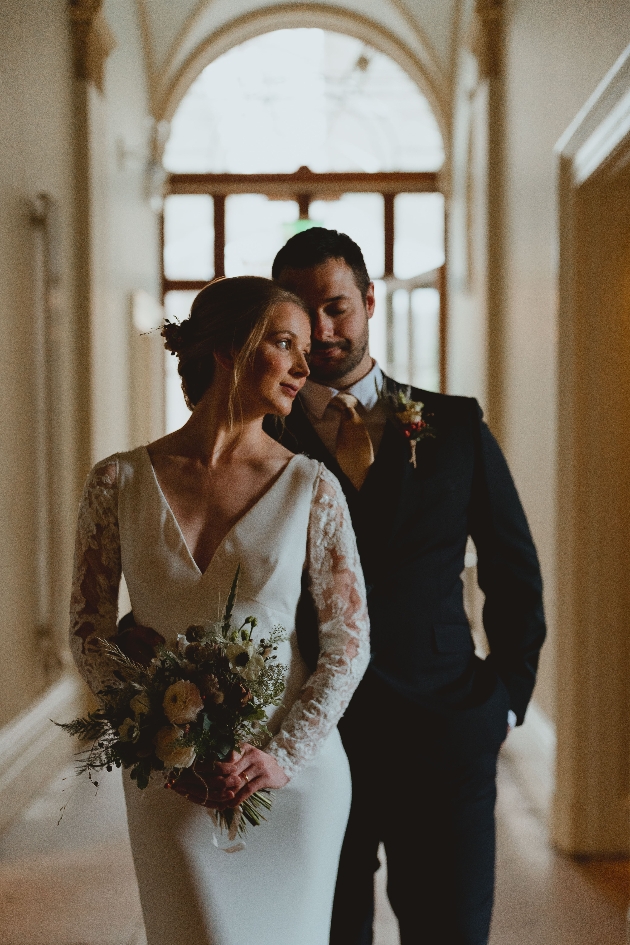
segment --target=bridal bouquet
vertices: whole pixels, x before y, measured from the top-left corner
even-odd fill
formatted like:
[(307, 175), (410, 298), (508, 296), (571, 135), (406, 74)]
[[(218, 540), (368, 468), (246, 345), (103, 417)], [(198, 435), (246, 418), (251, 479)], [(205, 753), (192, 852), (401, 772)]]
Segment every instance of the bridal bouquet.
[[(188, 768), (195, 770), (196, 761), (223, 761), (244, 742), (257, 745), (267, 736), (266, 708), (280, 705), (284, 686), (285, 667), (277, 661), (275, 651), (284, 634), (283, 628), (275, 626), (267, 637), (255, 643), (251, 637), (258, 621), (251, 615), (237, 628), (231, 624), (238, 583), (239, 568), (235, 575), (222, 619), (211, 626), (191, 626), (179, 636), (174, 651), (161, 644), (151, 651), (148, 659), (132, 658), (116, 643), (102, 639), (103, 652), (117, 665), (114, 675), (119, 682), (100, 691), (101, 706), (94, 712), (60, 726), (71, 735), (93, 744), (82, 752), (78, 772), (88, 774), (115, 767), (131, 768), (130, 776), (141, 790), (147, 787), (153, 774), (159, 772), (169, 786)], [(258, 825), (272, 805), (268, 791), (256, 792), (235, 809), (211, 812), (218, 829), (226, 829), (230, 840), (245, 833), (247, 824)]]

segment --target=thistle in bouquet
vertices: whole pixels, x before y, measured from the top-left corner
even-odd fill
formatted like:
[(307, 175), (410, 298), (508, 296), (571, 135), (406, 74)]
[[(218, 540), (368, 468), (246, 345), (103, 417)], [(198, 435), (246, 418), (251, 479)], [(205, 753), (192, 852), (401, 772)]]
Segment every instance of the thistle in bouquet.
[[(115, 665), (116, 683), (99, 692), (101, 707), (88, 715), (60, 725), (70, 734), (93, 744), (81, 753), (78, 774), (87, 773), (92, 780), (95, 773), (115, 767), (130, 769), (130, 776), (142, 790), (156, 775), (171, 787), (188, 768), (205, 784), (203, 773), (196, 771), (199, 763), (223, 762), (244, 743), (259, 745), (269, 737), (266, 722), (268, 708), (280, 705), (284, 686), (285, 667), (277, 661), (276, 648), (285, 635), (282, 627), (275, 627), (263, 638), (254, 640), (257, 617), (248, 616), (239, 627), (231, 624), (241, 567), (237, 569), (221, 621), (208, 626), (194, 625), (178, 636), (174, 650), (158, 644), (152, 658), (142, 661), (127, 654), (116, 642), (101, 640), (102, 648)], [(266, 790), (255, 792), (237, 807), (212, 812), (218, 829), (227, 831), (230, 840), (245, 834), (247, 825), (258, 825), (271, 807), (270, 793)]]

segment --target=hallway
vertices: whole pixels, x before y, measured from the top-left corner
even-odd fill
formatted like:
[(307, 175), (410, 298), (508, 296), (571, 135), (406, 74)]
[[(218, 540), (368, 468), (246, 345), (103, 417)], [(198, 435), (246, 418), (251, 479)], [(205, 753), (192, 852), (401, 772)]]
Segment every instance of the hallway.
[[(67, 643), (77, 506), (87, 472), (98, 459), (157, 440), (187, 418), (174, 358), (165, 357), (159, 325), (186, 316), (194, 293), (216, 275), (270, 274), (273, 256), (291, 235), (317, 224), (347, 232), (361, 244), (378, 302), (370, 327), (370, 352), (397, 382), (477, 400), (509, 464), (541, 561), (548, 632), (526, 725), (511, 734), (501, 755), (499, 780), (497, 901), (490, 945), (627, 945), (626, 912), (630, 898), (630, 589), (625, 566), (630, 525), (630, 6), (626, 0), (382, 0), (378, 3), (265, 0), (20, 0), (0, 0), (0, 129), (0, 326), (4, 340), (0, 354), (0, 614), (0, 945), (146, 945), (118, 777), (104, 775), (99, 790), (74, 776), (70, 747), (58, 751), (48, 718), (71, 718), (83, 709)], [(476, 646), (482, 649), (482, 606), (473, 548), (465, 557), (466, 604)], [(385, 895), (385, 869), (379, 871), (376, 945), (398, 945), (398, 930)], [(569, 859), (551, 845), (576, 854), (609, 856), (608, 860)], [(551, 812), (551, 770), (557, 778), (553, 818)], [(460, 473), (441, 484), (454, 490)]]
[[(144, 945), (145, 941), (122, 808), (119, 782), (115, 775), (103, 776), (97, 795), (86, 780), (75, 779), (71, 764), (60, 777), (51, 782), (0, 841), (0, 945)], [(540, 764), (528, 727), (514, 733), (500, 763), (498, 822), (499, 848), (497, 898), (491, 945), (625, 945), (626, 863), (579, 865), (554, 853), (549, 847), (545, 825), (545, 786), (538, 783)], [(398, 945), (396, 925), (383, 895), (384, 877), (380, 876), (376, 945)], [(60, 826), (57, 822), (61, 805), (66, 805)]]

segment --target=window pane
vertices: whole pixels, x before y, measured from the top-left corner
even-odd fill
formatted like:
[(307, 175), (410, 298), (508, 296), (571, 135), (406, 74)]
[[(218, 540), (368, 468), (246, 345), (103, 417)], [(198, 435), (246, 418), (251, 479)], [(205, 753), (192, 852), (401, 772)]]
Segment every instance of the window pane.
[[(190, 418), (190, 412), (186, 406), (181, 388), (181, 381), (177, 368), (178, 362), (176, 356), (165, 350), (165, 366), (166, 388), (165, 392), (166, 408), (166, 432), (169, 433), (181, 427)], [(164, 304), (166, 320), (180, 322), (187, 318), (193, 300), (197, 293), (193, 291), (173, 291), (166, 294)]]
[(415, 386), (434, 391), (439, 391), (439, 319), (440, 299), (439, 292), (432, 288), (414, 289), (411, 294), (411, 328), (410, 349), (412, 353), (412, 362), (411, 383)]
[(426, 194), (398, 194), (395, 199), (395, 224), (394, 273), (397, 278), (408, 279), (439, 267), (444, 264), (444, 197), (440, 194), (428, 193)]
[(298, 218), (298, 207), (296, 201), (271, 201), (267, 197), (256, 194), (240, 194), (229, 196), (226, 200), (226, 225), (225, 270), (226, 276), (257, 275), (270, 278), (273, 260), (277, 252), (294, 232), (294, 225)]
[(427, 100), (411, 77), (391, 58), (353, 37), (315, 28), (275, 30), (235, 46), (208, 65), (191, 86), (174, 114), (163, 161), (167, 170), (183, 172), (292, 172), (305, 165), (318, 172), (340, 171), (437, 170), (443, 165), (444, 151), (439, 126)]
[(315, 201), (310, 205), (309, 216), (319, 225), (348, 234), (361, 247), (368, 271), (373, 278), (383, 275), (384, 261), (384, 207), (382, 195), (378, 194), (351, 193), (343, 195), (338, 201)]
[(410, 369), (410, 355), (409, 294), (406, 289), (397, 289), (392, 296), (392, 342), (393, 362), (391, 366), (391, 372), (396, 380), (404, 384), (411, 384)]
[(209, 280), (213, 278), (214, 256), (213, 201), (211, 197), (206, 195), (174, 195), (166, 198), (164, 205), (164, 264), (165, 274), (168, 279), (182, 280), (184, 279)]
[(410, 293), (405, 289), (394, 290), (391, 301), (392, 309), (391, 323), (392, 327), (391, 345), (393, 360), (388, 366), (393, 377), (400, 382), (429, 390), (439, 391), (439, 313), (440, 301), (439, 292), (433, 288), (415, 289)]

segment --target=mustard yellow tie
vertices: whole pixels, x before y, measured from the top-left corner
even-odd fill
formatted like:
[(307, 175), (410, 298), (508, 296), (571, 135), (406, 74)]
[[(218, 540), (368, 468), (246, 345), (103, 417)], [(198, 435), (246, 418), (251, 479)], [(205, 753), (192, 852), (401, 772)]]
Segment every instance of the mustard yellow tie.
[(358, 399), (349, 393), (339, 392), (330, 402), (329, 406), (342, 412), (336, 442), (336, 458), (342, 470), (348, 477), (357, 490), (360, 489), (374, 460), (374, 450), (368, 431), (356, 408), (358, 403)]

